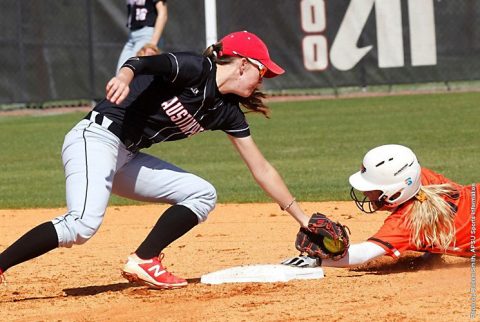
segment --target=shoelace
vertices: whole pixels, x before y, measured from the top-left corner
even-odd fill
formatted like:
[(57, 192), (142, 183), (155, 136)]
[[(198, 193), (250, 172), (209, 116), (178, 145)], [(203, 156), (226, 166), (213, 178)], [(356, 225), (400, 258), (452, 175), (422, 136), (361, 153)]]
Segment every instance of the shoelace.
[(158, 261), (159, 261), (161, 266), (164, 270), (166, 275), (170, 277), (172, 277), (176, 279), (178, 279), (178, 277), (177, 277), (168, 271), (166, 265), (165, 267), (162, 261), (163, 260), (165, 255), (164, 253), (160, 253), (160, 255), (158, 257)]

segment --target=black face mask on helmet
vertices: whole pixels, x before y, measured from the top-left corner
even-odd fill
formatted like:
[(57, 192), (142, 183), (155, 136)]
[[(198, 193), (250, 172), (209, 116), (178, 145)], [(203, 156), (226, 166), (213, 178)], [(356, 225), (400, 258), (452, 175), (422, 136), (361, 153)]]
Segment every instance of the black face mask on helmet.
[[(381, 199), (383, 200), (378, 200), (372, 201), (366, 196), (365, 195), (352, 187), (350, 191), (350, 196), (351, 198), (355, 203), (358, 209), (365, 213), (371, 214), (384, 207), (386, 203), (384, 198)], [(361, 197), (357, 196), (357, 192), (360, 196), (360, 192), (361, 193)]]

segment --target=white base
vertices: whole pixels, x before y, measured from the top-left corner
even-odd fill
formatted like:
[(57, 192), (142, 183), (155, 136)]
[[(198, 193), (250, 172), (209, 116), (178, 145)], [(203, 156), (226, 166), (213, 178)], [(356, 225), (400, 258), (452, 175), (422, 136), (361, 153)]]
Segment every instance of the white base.
[(201, 283), (208, 284), (236, 283), (247, 282), (286, 282), (295, 279), (319, 279), (324, 277), (323, 269), (321, 267), (309, 268), (301, 268), (278, 264), (267, 264), (265, 265), (255, 265), (239, 266), (225, 269), (209, 273), (201, 276)]

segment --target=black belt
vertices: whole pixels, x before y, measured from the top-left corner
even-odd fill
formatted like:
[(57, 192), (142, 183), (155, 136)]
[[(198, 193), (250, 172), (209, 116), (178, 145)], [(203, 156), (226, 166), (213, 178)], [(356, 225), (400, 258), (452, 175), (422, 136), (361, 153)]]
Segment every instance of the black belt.
[(102, 114), (95, 112), (95, 115), (91, 110), (85, 117), (84, 119), (88, 120), (97, 124), (107, 129), (112, 133), (119, 138), (126, 147), (126, 149), (133, 153), (138, 152), (139, 148), (135, 144), (133, 141), (125, 137), (124, 132), (121, 126), (108, 118)]

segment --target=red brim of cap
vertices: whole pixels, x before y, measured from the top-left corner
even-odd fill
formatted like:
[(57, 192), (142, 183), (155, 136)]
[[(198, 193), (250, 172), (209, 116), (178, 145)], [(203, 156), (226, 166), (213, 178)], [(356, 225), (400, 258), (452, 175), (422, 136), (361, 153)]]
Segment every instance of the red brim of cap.
[(267, 69), (267, 71), (264, 76), (266, 78), (272, 78), (282, 74), (285, 72), (283, 68), (282, 68), (271, 60), (270, 59), (268, 60), (259, 60)]

